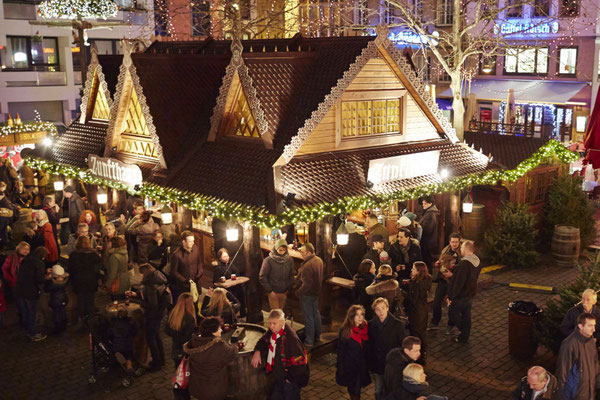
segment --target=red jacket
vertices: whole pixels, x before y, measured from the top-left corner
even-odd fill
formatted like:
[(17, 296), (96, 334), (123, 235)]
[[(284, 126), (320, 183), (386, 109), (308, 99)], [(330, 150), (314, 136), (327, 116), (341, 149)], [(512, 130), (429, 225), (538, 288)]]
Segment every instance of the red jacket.
[(58, 261), (58, 249), (56, 241), (54, 237), (53, 230), (51, 224), (48, 222), (42, 226), (38, 228), (38, 232), (42, 235), (44, 239), (45, 247), (48, 251), (48, 255), (46, 259), (47, 261), (52, 262)]

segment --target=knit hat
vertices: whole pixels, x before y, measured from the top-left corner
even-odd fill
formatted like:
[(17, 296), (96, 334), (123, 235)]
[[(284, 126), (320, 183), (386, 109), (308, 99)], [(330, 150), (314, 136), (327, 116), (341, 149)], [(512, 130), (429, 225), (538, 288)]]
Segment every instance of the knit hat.
[(412, 222), (416, 221), (417, 215), (411, 212), (407, 212), (403, 215), (406, 217)]
[(56, 277), (60, 277), (64, 275), (65, 273), (65, 271), (63, 267), (57, 264), (52, 267), (52, 275)]
[(277, 250), (278, 249), (281, 247), (286, 247), (287, 249), (287, 241), (284, 239), (279, 239), (275, 244), (274, 248)]
[(65, 186), (63, 190), (64, 192), (73, 193), (74, 191), (74, 190), (73, 186), (69, 185), (68, 185), (66, 186)]
[(406, 227), (410, 226), (412, 222), (411, 221), (405, 214), (404, 216), (400, 217), (398, 221), (398, 222), (402, 227)]

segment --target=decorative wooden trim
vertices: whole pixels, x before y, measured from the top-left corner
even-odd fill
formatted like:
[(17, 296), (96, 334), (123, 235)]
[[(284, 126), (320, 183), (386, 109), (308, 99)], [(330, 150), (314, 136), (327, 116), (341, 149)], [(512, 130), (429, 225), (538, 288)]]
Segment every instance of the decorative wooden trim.
[[(79, 121), (82, 125), (86, 122), (87, 112), (87, 108), (92, 90), (92, 87), (94, 79), (94, 75), (96, 72), (99, 83), (98, 91), (102, 90), (107, 100), (108, 106), (110, 108), (112, 107), (113, 101), (107, 86), (103, 72), (102, 67), (99, 63), (97, 55), (97, 48), (95, 44), (92, 44), (91, 49), (91, 57), (90, 64), (87, 71), (87, 75), (80, 107), (80, 117)], [(94, 107), (95, 105), (96, 98), (94, 99)]]
[(231, 93), (231, 86), (236, 73), (239, 78), (239, 82), (248, 102), (251, 112), (259, 131), (260, 136), (266, 148), (273, 149), (273, 135), (269, 130), (269, 126), (261, 103), (258, 97), (247, 67), (244, 63), (242, 54), (243, 48), (241, 41), (238, 39), (233, 41), (231, 46), (232, 56), (230, 63), (227, 67), (225, 76), (219, 92), (219, 95), (210, 120), (211, 127), (209, 132), (208, 141), (215, 141), (225, 111), (227, 100), (230, 95), (236, 95), (236, 93)]
[(122, 39), (123, 51), (123, 61), (121, 66), (113, 103), (110, 114), (109, 126), (107, 131), (106, 142), (105, 155), (112, 155), (112, 147), (117, 134), (117, 129), (116, 122), (120, 108), (126, 106), (122, 100), (127, 79), (131, 79), (133, 89), (136, 93), (149, 132), (157, 152), (159, 162), (162, 168), (167, 168), (162, 149), (148, 105), (134, 65), (131, 58), (131, 53), (136, 44)]
[(386, 25), (378, 25), (376, 29), (377, 37), (367, 45), (331, 91), (313, 112), (311, 116), (299, 130), (297, 135), (292, 138), (290, 143), (285, 146), (282, 157), (285, 163), (289, 162), (307, 139), (309, 135), (331, 109), (370, 59), (378, 56), (380, 48), (389, 54), (391, 60), (399, 70), (402, 83), (413, 96), (418, 105), (423, 109), (438, 131), (445, 134), (453, 143), (457, 142), (456, 132), (437, 105), (429, 93), (420, 77), (419, 78), (406, 61), (404, 56), (388, 38), (389, 31)]

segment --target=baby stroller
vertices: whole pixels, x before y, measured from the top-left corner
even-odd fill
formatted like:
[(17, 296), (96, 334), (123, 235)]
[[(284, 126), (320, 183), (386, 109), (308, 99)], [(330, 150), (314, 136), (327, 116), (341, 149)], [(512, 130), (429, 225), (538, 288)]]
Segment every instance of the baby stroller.
[(123, 387), (129, 387), (133, 381), (133, 377), (140, 377), (143, 373), (143, 369), (139, 365), (130, 372), (126, 367), (126, 359), (119, 353), (114, 353), (109, 333), (110, 325), (110, 320), (100, 315), (92, 315), (87, 320), (87, 324), (89, 331), (90, 347), (92, 358), (92, 372), (88, 377), (88, 382), (92, 384), (96, 383), (98, 374), (107, 372), (113, 367), (118, 366), (122, 372), (121, 377), (121, 383)]

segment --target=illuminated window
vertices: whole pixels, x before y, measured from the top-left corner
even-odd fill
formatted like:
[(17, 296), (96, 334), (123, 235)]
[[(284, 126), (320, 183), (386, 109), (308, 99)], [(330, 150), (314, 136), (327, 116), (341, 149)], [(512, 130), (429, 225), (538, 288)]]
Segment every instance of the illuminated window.
[(558, 74), (573, 75), (576, 73), (577, 57), (577, 48), (559, 48), (559, 67)]
[(92, 85), (92, 89), (89, 100), (88, 107), (93, 107), (92, 114), (92, 119), (97, 120), (101, 120), (106, 121), (109, 119), (110, 111), (106, 97), (103, 90), (100, 87), (100, 81), (97, 74), (95, 70)]
[(390, 99), (386, 100), (374, 100), (344, 101), (341, 103), (342, 117), (341, 115), (342, 135), (343, 138), (370, 136), (373, 135), (400, 133), (400, 127), (401, 113), (400, 109), (401, 103), (401, 99)]
[(548, 48), (530, 49), (522, 49), (510, 48), (506, 50), (504, 60), (504, 69), (505, 73), (514, 74), (546, 74), (548, 70)]
[(128, 107), (124, 130), (123, 128), (123, 133), (144, 136), (150, 136), (150, 134), (144, 118), (138, 98), (135, 90), (132, 89), (131, 98)]
[(240, 93), (234, 105), (234, 109), (232, 117), (232, 123), (233, 131), (236, 136), (253, 137), (259, 138), (260, 135), (245, 95), (240, 88)]

